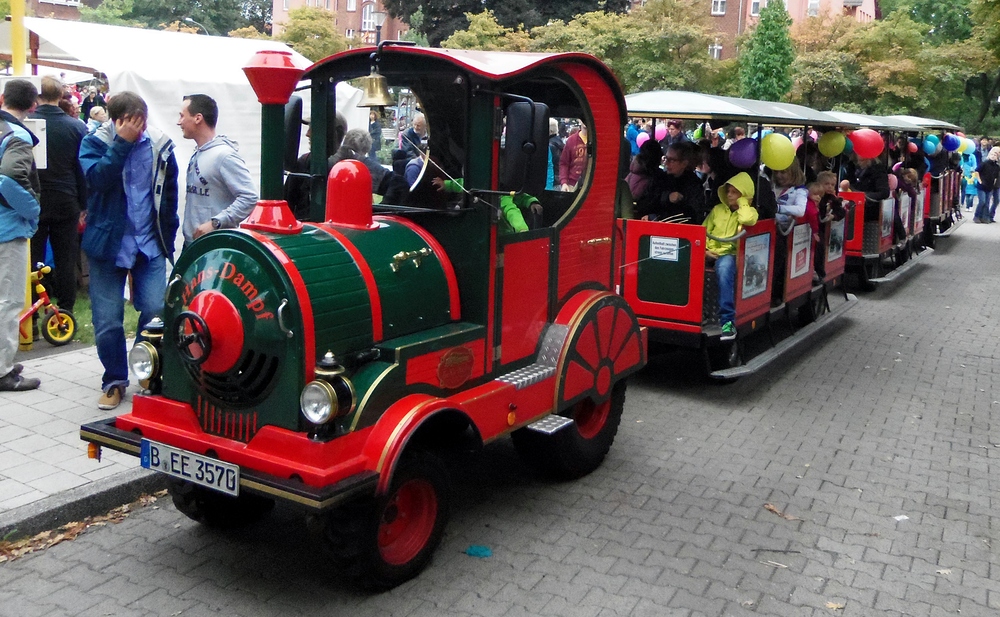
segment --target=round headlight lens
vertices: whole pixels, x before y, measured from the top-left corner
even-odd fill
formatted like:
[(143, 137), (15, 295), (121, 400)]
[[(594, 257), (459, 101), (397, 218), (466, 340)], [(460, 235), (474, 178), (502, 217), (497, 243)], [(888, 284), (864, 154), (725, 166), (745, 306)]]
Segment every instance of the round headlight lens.
[(336, 396), (332, 387), (324, 381), (317, 380), (311, 382), (304, 387), (300, 396), (300, 404), (301, 412), (308, 421), (314, 424), (324, 424), (332, 417), (336, 407)]
[(156, 376), (159, 366), (158, 352), (154, 346), (146, 341), (142, 341), (134, 345), (129, 354), (129, 365), (134, 375), (141, 381), (150, 379)]

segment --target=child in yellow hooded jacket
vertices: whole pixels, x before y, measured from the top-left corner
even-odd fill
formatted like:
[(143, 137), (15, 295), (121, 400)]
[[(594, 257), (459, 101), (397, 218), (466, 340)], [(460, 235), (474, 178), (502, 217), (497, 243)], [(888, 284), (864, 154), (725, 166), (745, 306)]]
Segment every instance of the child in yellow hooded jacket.
[[(746, 172), (741, 172), (719, 187), (718, 191), (721, 202), (712, 209), (703, 223), (707, 235), (722, 238), (735, 236), (745, 226), (757, 224), (758, 212), (751, 204), (754, 194), (754, 182)], [(706, 240), (706, 256), (708, 260), (713, 261), (718, 282), (720, 323), (722, 331), (721, 340), (731, 340), (736, 337), (735, 312), (736, 243), (721, 241), (708, 236)]]

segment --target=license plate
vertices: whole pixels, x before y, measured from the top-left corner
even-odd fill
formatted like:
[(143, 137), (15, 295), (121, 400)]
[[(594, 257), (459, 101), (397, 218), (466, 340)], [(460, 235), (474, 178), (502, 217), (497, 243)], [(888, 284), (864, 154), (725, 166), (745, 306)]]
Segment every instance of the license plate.
[(152, 470), (233, 496), (238, 496), (240, 471), (239, 466), (142, 438), (140, 449), (140, 461), (141, 467)]

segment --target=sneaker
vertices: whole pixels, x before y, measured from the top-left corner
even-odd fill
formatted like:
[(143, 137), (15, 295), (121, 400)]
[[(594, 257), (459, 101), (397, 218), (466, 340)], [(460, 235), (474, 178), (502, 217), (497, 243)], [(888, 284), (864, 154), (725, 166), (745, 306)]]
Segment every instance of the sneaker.
[(728, 321), (722, 325), (721, 331), (722, 331), (720, 338), (721, 341), (727, 341), (735, 339), (737, 335), (737, 331), (735, 326), (732, 321)]
[(12, 368), (12, 369), (11, 373), (15, 375), (20, 375), (23, 370), (23, 365), (19, 363), (15, 363)]
[(98, 404), (98, 408), (102, 410), (113, 410), (119, 406), (123, 397), (123, 388), (119, 386), (113, 386), (103, 393), (99, 399)]
[(21, 391), (32, 390), (38, 388), (40, 384), (40, 380), (36, 378), (28, 378), (20, 375), (20, 370), (14, 369), (0, 379), (0, 391)]

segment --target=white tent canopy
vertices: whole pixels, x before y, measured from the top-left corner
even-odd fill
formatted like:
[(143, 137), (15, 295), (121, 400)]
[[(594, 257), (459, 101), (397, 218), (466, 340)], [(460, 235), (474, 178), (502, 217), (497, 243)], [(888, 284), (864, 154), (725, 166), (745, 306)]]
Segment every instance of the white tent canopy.
[[(262, 50), (290, 51), (297, 66), (308, 68), (310, 61), (284, 44), (276, 41), (243, 39), (123, 27), (52, 19), (24, 18), (26, 30), (38, 34), (40, 59), (102, 72), (107, 76), (111, 92), (130, 90), (140, 95), (148, 103), (150, 124), (164, 131), (174, 140), (181, 178), (180, 192), (184, 193), (184, 176), (188, 161), (194, 149), (194, 142), (183, 138), (176, 124), (183, 95), (201, 93), (211, 96), (219, 102), (220, 112), (217, 131), (240, 143), (240, 151), (259, 187), (261, 107), (242, 69), (256, 52)], [(344, 83), (337, 84), (337, 107), (346, 117), (351, 128), (367, 128), (369, 109), (356, 107), (362, 92)], [(11, 22), (0, 22), (0, 44), (9, 52)], [(42, 74), (56, 73), (59, 69), (40, 67)], [(304, 95), (304, 103), (308, 105), (309, 97)]]

